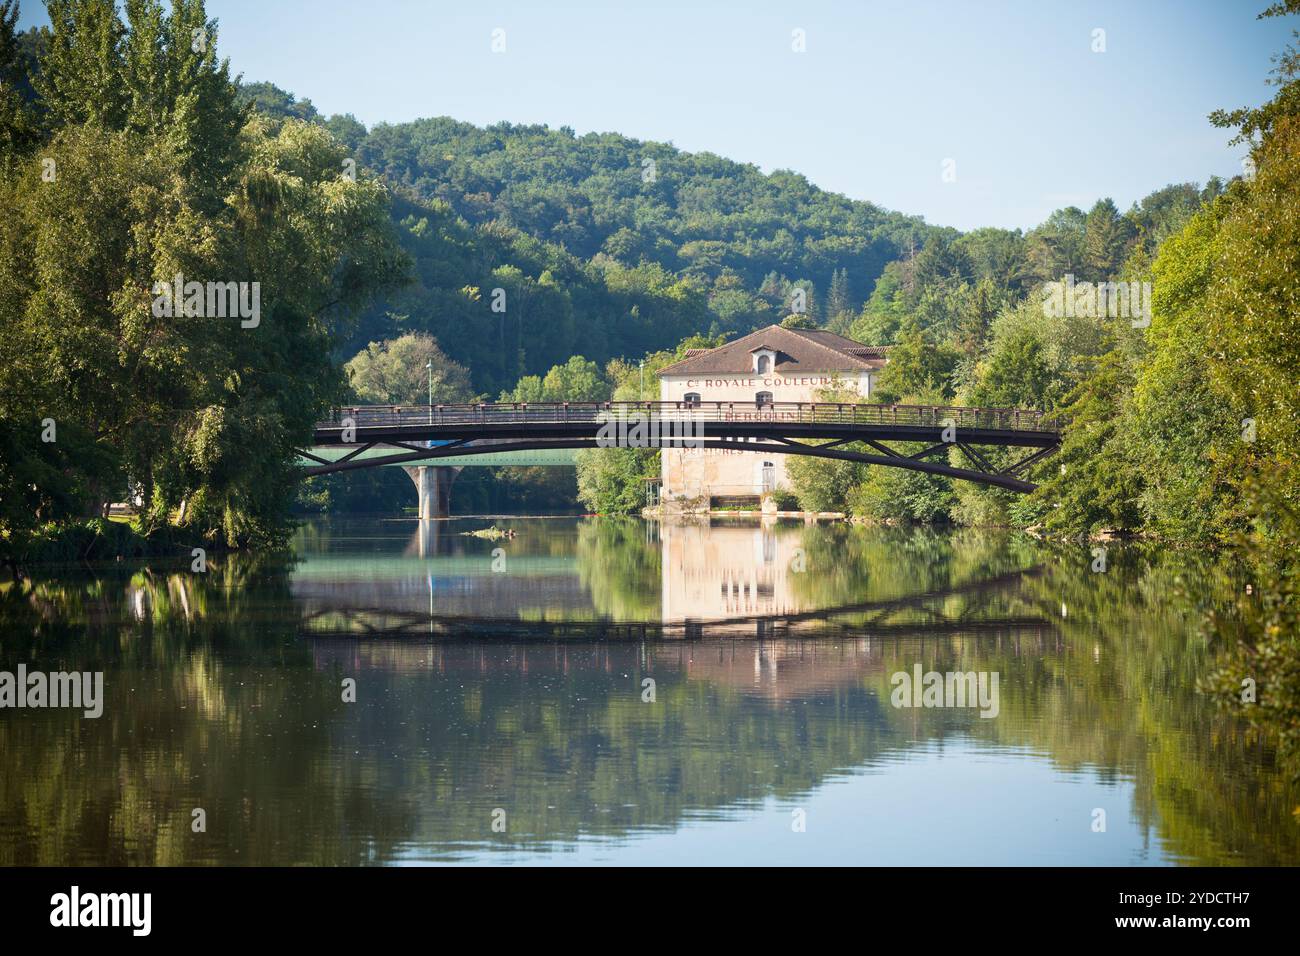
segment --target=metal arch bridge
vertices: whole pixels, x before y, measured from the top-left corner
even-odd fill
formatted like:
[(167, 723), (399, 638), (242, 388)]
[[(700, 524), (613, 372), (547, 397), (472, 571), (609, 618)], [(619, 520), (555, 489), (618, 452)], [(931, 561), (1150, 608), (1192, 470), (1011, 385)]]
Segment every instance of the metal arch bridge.
[[(1036, 410), (939, 406), (773, 402), (763, 404), (739, 402), (574, 402), (344, 407), (314, 427), (313, 448), (301, 452), (309, 476), (384, 465), (460, 465), (467, 456), (529, 454), (598, 447), (598, 436), (611, 432), (610, 422), (646, 423), (649, 448), (690, 447), (801, 455), (894, 467), (970, 481), (1024, 493), (1037, 487), (1019, 476), (1029, 466), (1053, 454), (1060, 447), (1061, 431)], [(1006, 467), (994, 467), (979, 446), (1022, 448), (1027, 453)], [(910, 454), (890, 447), (886, 442), (925, 443), (926, 447)], [(948, 453), (955, 445), (971, 467), (951, 465)], [(872, 453), (843, 449), (849, 442), (866, 444)]]

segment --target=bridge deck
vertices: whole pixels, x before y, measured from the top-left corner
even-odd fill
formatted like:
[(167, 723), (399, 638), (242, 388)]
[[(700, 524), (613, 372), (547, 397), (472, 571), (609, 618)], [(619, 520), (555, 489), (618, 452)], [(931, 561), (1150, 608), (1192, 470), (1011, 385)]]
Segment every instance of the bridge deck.
[(830, 403), (650, 402), (607, 402), (599, 403), (511, 403), (460, 405), (356, 406), (341, 408), (333, 419), (316, 424), (315, 444), (337, 444), (345, 427), (352, 426), (354, 441), (386, 437), (404, 440), (475, 437), (567, 437), (577, 434), (595, 434), (597, 427), (612, 419), (640, 417), (653, 422), (692, 422), (704, 427), (715, 426), (718, 434), (742, 434), (749, 428), (771, 434), (773, 424), (792, 431), (822, 434), (828, 429), (856, 435), (902, 438), (913, 432), (922, 441), (951, 424), (975, 442), (975, 434), (1002, 438), (996, 443), (1043, 447), (1059, 442), (1059, 431), (1045, 424), (1043, 412), (1027, 409)]
[[(486, 452), (448, 456), (438, 453), (438, 446), (433, 446), (428, 463), (452, 467), (523, 467), (534, 466), (557, 467), (573, 467), (576, 462), (577, 448), (540, 449), (529, 451), (512, 451)], [(348, 446), (330, 445), (306, 449), (310, 456), (299, 457), (298, 464), (309, 467), (325, 462), (338, 462), (349, 455)], [(354, 455), (348, 460), (365, 461), (375, 460), (378, 465), (417, 466), (425, 462), (415, 459), (395, 463), (390, 460), (393, 454), (391, 449), (375, 447)]]
[[(303, 453), (317, 464), (304, 469), (309, 476), (386, 464), (404, 464), (477, 454), (631, 445), (638, 447), (696, 447), (781, 454), (796, 454), (891, 466), (980, 482), (1022, 492), (1033, 490), (1034, 485), (1014, 474), (1057, 449), (1061, 432), (1040, 412), (1026, 409), (833, 403), (653, 402), (606, 402), (602, 403), (510, 403), (465, 405), (355, 406), (339, 409), (332, 419), (315, 425), (313, 453)], [(1011, 466), (995, 470), (972, 445), (1030, 448), (1038, 451)], [(636, 433), (620, 426), (618, 441), (604, 443), (611, 422), (647, 423), (643, 442), (629, 441)], [(955, 445), (975, 467), (969, 469), (926, 458), (942, 457)], [(911, 455), (885, 446), (882, 441), (923, 442), (931, 447)], [(341, 445), (348, 449), (340, 458), (321, 454), (320, 447)], [(838, 447), (853, 442), (866, 444), (880, 454), (851, 451)], [(374, 445), (393, 445), (395, 453), (369, 457)], [(434, 449), (409, 443), (443, 443)]]

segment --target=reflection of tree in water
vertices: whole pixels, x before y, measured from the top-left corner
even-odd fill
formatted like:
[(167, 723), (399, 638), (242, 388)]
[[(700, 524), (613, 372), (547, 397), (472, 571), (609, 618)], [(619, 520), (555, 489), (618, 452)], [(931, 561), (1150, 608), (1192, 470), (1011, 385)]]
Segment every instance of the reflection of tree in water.
[[(911, 614), (892, 615), (891, 621), (923, 623), (932, 615), (955, 620), (977, 620), (976, 605), (988, 605), (978, 584), (1005, 577), (1014, 579), (1039, 561), (1026, 539), (992, 532), (976, 533), (965, 531), (947, 533), (928, 528), (863, 527), (839, 524), (805, 526), (798, 531), (806, 569), (790, 578), (803, 605), (830, 610), (872, 603), (886, 603), (924, 594), (951, 595)], [(1006, 606), (1004, 594), (988, 609), (991, 620), (1015, 617), (1020, 608)], [(868, 624), (871, 617), (847, 617), (847, 621)]]
[(1194, 862), (1276, 864), (1300, 861), (1300, 832), (1290, 815), (1298, 794), (1274, 765), (1273, 753), (1241, 722), (1218, 711), (1197, 688), (1198, 678), (1212, 669), (1216, 657), (1199, 632), (1205, 609), (1226, 596), (1232, 561), (1226, 557), (1217, 565), (1205, 554), (1110, 546), (1106, 572), (1094, 572), (1089, 547), (1055, 549), (1045, 564), (1045, 574), (1025, 580), (1026, 597), (1056, 621), (1060, 641), (1058, 653), (1006, 659), (997, 654), (983, 656), (984, 669), (1003, 669), (1003, 719), (975, 723), (976, 732), (1002, 743), (1044, 751), (1063, 769), (1132, 778), (1135, 788), (1135, 818), (1157, 828), (1175, 855)]
[(656, 525), (635, 519), (603, 518), (581, 522), (578, 527), (577, 550), (578, 567), (581, 583), (590, 593), (597, 613), (615, 620), (656, 621), (660, 615), (661, 585), (661, 554)]
[[(449, 854), (464, 845), (554, 848), (586, 833), (616, 838), (644, 828), (678, 827), (688, 815), (729, 813), (768, 797), (794, 799), (842, 772), (875, 764), (927, 742), (972, 739), (1047, 755), (1060, 769), (1134, 782), (1136, 819), (1159, 833), (1175, 856), (1199, 862), (1295, 863), (1300, 847), (1289, 812), (1295, 798), (1259, 741), (1193, 689), (1213, 660), (1196, 627), (1203, 610), (1178, 594), (1221, 595), (1226, 577), (1205, 558), (1112, 547), (1107, 573), (1092, 573), (1089, 552), (906, 531), (814, 527), (794, 529), (809, 552), (809, 573), (830, 575), (826, 600), (905, 597), (909, 591), (954, 589), (936, 605), (957, 620), (1036, 616), (1040, 625), (1005, 631), (915, 628), (911, 634), (808, 640), (645, 643), (314, 641), (304, 638), (286, 575), (217, 566), (209, 576), (144, 573), (51, 581), (0, 601), (0, 622), (4, 663), (106, 671), (106, 715), (96, 722), (59, 712), (8, 714), (0, 727), (0, 863), (351, 862), (394, 860), (411, 845)], [(657, 550), (639, 522), (591, 522), (570, 541), (593, 588), (610, 581), (601, 608), (658, 607)], [(975, 711), (896, 710), (889, 705), (890, 674), (919, 662), (927, 669), (995, 671), (1001, 675), (1000, 717), (982, 721)], [(956, 589), (1035, 564), (1043, 567), (1009, 588)], [(339, 702), (339, 678), (358, 677), (358, 704)], [(208, 834), (189, 833), (189, 810), (208, 810)], [(507, 809), (508, 834), (491, 834), (491, 810)], [(657, 680), (656, 704), (641, 701), (643, 676)]]
[[(204, 574), (105, 573), (90, 581), (67, 578), (0, 595), (0, 667), (12, 671), (20, 661), (31, 669), (104, 671), (104, 715), (92, 721), (67, 710), (8, 712), (0, 727), (0, 865), (47, 865), (79, 863), (132, 865), (252, 862), (357, 863), (399, 841), (411, 828), (407, 803), (357, 788), (329, 749), (330, 727), (342, 710), (338, 677), (317, 671), (292, 619), (286, 574), (257, 572), (248, 562), (225, 559)], [(199, 806), (207, 812), (207, 833), (191, 833), (191, 810)]]
[[(800, 647), (765, 648), (739, 641), (713, 645), (545, 644), (453, 644), (430, 649), (398, 644), (373, 645), (362, 652), (366, 691), (394, 705), (363, 708), (359, 737), (385, 741), (384, 753), (363, 752), (356, 758), (381, 789), (411, 790), (429, 796), (417, 841), (437, 845), (469, 840), (527, 849), (588, 834), (620, 837), (635, 829), (678, 826), (688, 811), (718, 812), (771, 795), (791, 798), (904, 742), (875, 697), (862, 689), (860, 671), (879, 664), (879, 655), (799, 641)], [(802, 671), (811, 683), (802, 694), (779, 695), (780, 681), (756, 682), (755, 671), (775, 669), (793, 678)], [(509, 834), (493, 837), (488, 828), (494, 807), (508, 810)], [(321, 645), (326, 658), (350, 659), (357, 649), (346, 643)], [(655, 677), (657, 699), (652, 705), (641, 700), (643, 676)], [(392, 758), (426, 752), (429, 759)]]

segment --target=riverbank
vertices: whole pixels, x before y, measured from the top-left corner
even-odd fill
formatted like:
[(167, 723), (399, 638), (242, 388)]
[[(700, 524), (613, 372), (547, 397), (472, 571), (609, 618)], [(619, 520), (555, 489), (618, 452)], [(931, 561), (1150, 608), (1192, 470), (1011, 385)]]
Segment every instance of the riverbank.
[(193, 549), (201, 547), (204, 557), (230, 550), (184, 529), (169, 526), (143, 533), (124, 515), (108, 518), (92, 518), (40, 527), (20, 542), (0, 541), (0, 563), (16, 578), (29, 577), (35, 567), (101, 562), (109, 562), (166, 557), (189, 561), (196, 558)]

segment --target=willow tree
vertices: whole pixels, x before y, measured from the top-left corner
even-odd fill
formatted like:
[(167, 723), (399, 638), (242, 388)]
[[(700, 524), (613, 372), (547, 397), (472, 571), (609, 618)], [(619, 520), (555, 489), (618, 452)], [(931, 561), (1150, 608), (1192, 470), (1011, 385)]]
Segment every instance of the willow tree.
[[(217, 29), (198, 0), (176, 0), (166, 13), (156, 0), (127, 0), (125, 22), (108, 0), (52, 0), (50, 36), (35, 84), (45, 139), (18, 159), (15, 172), (0, 187), (0, 313), (5, 319), (6, 382), (26, 398), (14, 440), (62, 481), (62, 500), (75, 493), (91, 515), (126, 495), (128, 478), (142, 500), (146, 528), (173, 521), (230, 544), (270, 540), (281, 534), (295, 482), (294, 449), (310, 440), (312, 422), (344, 395), (345, 379), (332, 353), (356, 310), (405, 271), (391, 232), (386, 189), (347, 164), (344, 151), (323, 127), (293, 121), (273, 128), (238, 105), (227, 65), (216, 58)], [(253, 316), (212, 309), (212, 289), (234, 289), (257, 306)], [(176, 283), (210, 290), (197, 309), (174, 304), (166, 291)], [(35, 443), (46, 419), (56, 423), (58, 453)], [(27, 494), (39, 467), (0, 479)]]

